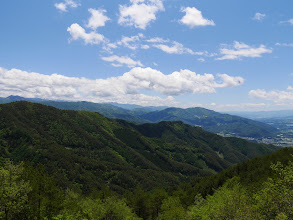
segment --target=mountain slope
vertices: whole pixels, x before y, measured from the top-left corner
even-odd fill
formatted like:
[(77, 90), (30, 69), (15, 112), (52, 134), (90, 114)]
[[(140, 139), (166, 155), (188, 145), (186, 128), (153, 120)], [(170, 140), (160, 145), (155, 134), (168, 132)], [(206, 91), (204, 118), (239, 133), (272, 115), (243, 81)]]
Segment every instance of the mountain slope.
[[(6, 98), (0, 98), (0, 104), (4, 104), (13, 102), (18, 101), (26, 101), (35, 103), (39, 103), (45, 105), (52, 106), (59, 109), (66, 110), (87, 111), (94, 112), (98, 112), (106, 117), (111, 118), (117, 118), (125, 120), (132, 121), (138, 123), (145, 123), (149, 121), (147, 121), (138, 117), (134, 114), (132, 114), (130, 110), (122, 107), (127, 107), (131, 108), (127, 105), (121, 105), (113, 103), (97, 103), (82, 101), (78, 102), (56, 101), (46, 100), (42, 99), (26, 98), (18, 96), (10, 96)], [(136, 107), (140, 107), (138, 106), (132, 106), (133, 108)]]
[(202, 108), (196, 107), (198, 108), (179, 109), (181, 108), (168, 108), (161, 111), (157, 111), (145, 113), (138, 115), (140, 117), (144, 119), (152, 122), (167, 121), (176, 121), (180, 120), (187, 124), (194, 126), (200, 126), (204, 129), (214, 133), (218, 133), (229, 134), (244, 137), (268, 137), (275, 136), (279, 130), (267, 124), (236, 116), (226, 114), (222, 114), (214, 111)]
[(196, 178), (193, 180), (180, 186), (176, 189), (181, 192), (182, 198), (181, 199), (186, 201), (186, 205), (191, 205), (194, 201), (195, 196), (199, 193), (205, 197), (212, 194), (229, 179), (238, 176), (242, 185), (246, 187), (252, 192), (254, 192), (264, 187), (263, 182), (269, 178), (273, 178), (275, 174), (273, 170), (271, 169), (271, 165), (280, 162), (285, 165), (287, 165), (289, 161), (293, 160), (292, 156), (293, 154), (293, 148), (283, 148), (273, 153), (262, 157), (254, 158), (248, 161), (243, 162), (236, 165), (215, 175), (210, 176), (201, 178)]
[(21, 101), (25, 100), (50, 106), (66, 110), (82, 110), (94, 112), (98, 112), (104, 116), (110, 118), (116, 118), (130, 121), (141, 124), (150, 122), (155, 123), (162, 121), (180, 121), (193, 126), (198, 125), (211, 132), (224, 134), (232, 136), (246, 137), (259, 138), (276, 136), (279, 132), (276, 128), (268, 124), (236, 116), (220, 113), (202, 108), (190, 108), (186, 109), (176, 108), (164, 108), (163, 110), (158, 107), (142, 107), (130, 105), (131, 106), (114, 103), (107, 104), (103, 103), (81, 102), (69, 102), (53, 101), (37, 99), (28, 99), (17, 96), (11, 96), (6, 98), (0, 98), (0, 103), (7, 103), (15, 101)]
[[(137, 125), (121, 120), (112, 120), (104, 117), (97, 113), (81, 111), (60, 110), (39, 104), (24, 102), (15, 102), (7, 104), (0, 105), (0, 157), (9, 157), (16, 161), (27, 160), (45, 165), (50, 172), (55, 174), (61, 185), (78, 184), (86, 191), (92, 188), (102, 188), (108, 186), (117, 191), (134, 188), (139, 185), (145, 188), (160, 187), (177, 184), (192, 177), (209, 175), (227, 168), (234, 164), (253, 157), (270, 153), (278, 148), (268, 145), (251, 143), (240, 139), (235, 139), (224, 138), (195, 127), (186, 125), (181, 122), (163, 122), (156, 124)], [(242, 144), (235, 144), (235, 140)]]

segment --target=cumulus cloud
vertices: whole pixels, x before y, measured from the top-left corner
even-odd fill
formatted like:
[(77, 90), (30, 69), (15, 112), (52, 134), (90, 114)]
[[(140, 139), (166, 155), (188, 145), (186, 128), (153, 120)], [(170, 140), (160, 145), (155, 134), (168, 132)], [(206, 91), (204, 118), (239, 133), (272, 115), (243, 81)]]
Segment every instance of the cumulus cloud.
[(94, 30), (95, 30), (99, 27), (101, 27), (105, 26), (105, 23), (110, 20), (107, 16), (104, 15), (105, 12), (106, 14), (106, 10), (100, 9), (98, 10), (90, 8), (88, 11), (91, 13), (91, 17), (90, 17), (87, 25), (85, 26)]
[(251, 90), (249, 93), (250, 96), (254, 98), (257, 98), (272, 101), (278, 103), (280, 103), (293, 102), (293, 89), (290, 85), (287, 89), (288, 90), (277, 90), (267, 91), (263, 89)]
[(266, 15), (267, 14), (264, 14), (257, 12), (252, 19), (258, 21), (263, 21)]
[(89, 18), (88, 23), (86, 27), (91, 29), (93, 30), (87, 33), (85, 29), (78, 24), (76, 23), (73, 24), (69, 27), (67, 29), (71, 36), (71, 38), (69, 42), (76, 40), (82, 40), (87, 44), (95, 44), (97, 45), (101, 43), (106, 41), (106, 38), (101, 34), (97, 33), (97, 28), (100, 27), (105, 26), (105, 23), (110, 19), (106, 16), (103, 14), (107, 11), (100, 9), (98, 10), (90, 8), (88, 11), (91, 13), (91, 17)]
[(70, 8), (75, 8), (81, 5), (72, 0), (64, 0), (66, 1), (54, 4), (55, 7), (59, 10), (64, 12), (68, 12), (67, 11), (68, 6)]
[(104, 57), (101, 58), (101, 59), (108, 62), (111, 62), (114, 67), (121, 67), (122, 65), (126, 65), (130, 68), (138, 66), (141, 66), (142, 68), (143, 64), (139, 61), (135, 61), (132, 59), (126, 56), (124, 56), (120, 57), (116, 55), (112, 55), (114, 56)]
[(156, 20), (156, 14), (160, 11), (164, 11), (164, 7), (162, 1), (163, 0), (130, 0), (131, 5), (129, 6), (125, 5), (121, 5), (119, 6), (120, 16), (118, 22), (119, 24), (129, 26), (133, 26), (137, 28), (144, 29), (149, 25), (149, 23)]
[(209, 20), (203, 17), (202, 12), (197, 9), (198, 8), (192, 7), (185, 7), (187, 8), (182, 8), (181, 11), (186, 13), (179, 22), (190, 27), (191, 28), (193, 28), (199, 26), (215, 26), (215, 24), (213, 20)]
[[(113, 77), (105, 79), (98, 79), (94, 80), (83, 78), (71, 77), (67, 77), (59, 74), (45, 75), (38, 73), (24, 71), (16, 69), (7, 70), (0, 67), (0, 91), (2, 96), (17, 95), (29, 98), (40, 98), (56, 100), (105, 102), (115, 102), (136, 104), (145, 105), (170, 105), (177, 104), (173, 96), (176, 96), (188, 93), (214, 93), (217, 88), (221, 88), (241, 85), (243, 81), (239, 81), (240, 77), (236, 77), (221, 75), (215, 76), (211, 74), (205, 74), (201, 75), (189, 70), (183, 70), (166, 75), (159, 71), (149, 68), (144, 68), (138, 67), (133, 69), (119, 77)], [(153, 96), (143, 94), (140, 90), (150, 90), (158, 93), (161, 95)]]
[(230, 45), (230, 48), (221, 48), (220, 50), (220, 54), (223, 56), (216, 59), (219, 60), (239, 60), (243, 58), (244, 57), (249, 57), (253, 58), (260, 57), (264, 54), (267, 53), (272, 53), (272, 49), (267, 48), (263, 45), (261, 45), (258, 47), (253, 47), (243, 43), (237, 42), (239, 41), (234, 41), (234, 43), (232, 47)]
[(18, 95), (30, 98), (38, 98), (63, 99), (73, 99), (81, 97), (78, 93), (77, 89), (80, 83), (86, 83), (87, 80), (83, 78), (66, 77), (61, 75), (55, 74), (50, 75), (50, 76), (32, 72), (28, 72), (15, 69), (7, 70), (3, 68), (0, 68), (0, 91), (3, 96), (14, 95)]
[(70, 33), (71, 37), (70, 41), (79, 40), (79, 39), (84, 41), (86, 45), (87, 44), (99, 44), (105, 40), (104, 36), (94, 31), (87, 33), (86, 33), (85, 29), (80, 26), (79, 24), (75, 23), (68, 27), (67, 31)]

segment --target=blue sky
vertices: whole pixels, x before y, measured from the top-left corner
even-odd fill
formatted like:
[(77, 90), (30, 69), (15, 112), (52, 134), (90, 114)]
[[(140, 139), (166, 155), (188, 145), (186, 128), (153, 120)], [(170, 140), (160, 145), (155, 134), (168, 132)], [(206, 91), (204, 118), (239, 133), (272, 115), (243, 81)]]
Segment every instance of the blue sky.
[(235, 110), (244, 111), (292, 109), (293, 105), (293, 55), (293, 0), (257, 0), (253, 1), (237, 0), (132, 0), (112, 1), (90, 0), (62, 0), (42, 1), (2, 0), (0, 4), (0, 97), (16, 95), (32, 98), (41, 98), (57, 100), (104, 102), (113, 102), (144, 105), (163, 105), (183, 107), (199, 106), (220, 111), (230, 111)]

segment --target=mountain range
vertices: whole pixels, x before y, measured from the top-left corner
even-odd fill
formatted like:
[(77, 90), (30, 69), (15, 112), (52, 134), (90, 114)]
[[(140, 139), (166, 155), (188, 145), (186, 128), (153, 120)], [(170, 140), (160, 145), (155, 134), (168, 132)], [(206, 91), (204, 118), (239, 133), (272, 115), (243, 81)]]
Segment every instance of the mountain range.
[(5, 158), (9, 158), (15, 161), (30, 161), (36, 164), (40, 163), (45, 165), (46, 169), (55, 176), (61, 186), (77, 185), (84, 191), (90, 191), (90, 189), (109, 187), (116, 191), (122, 191), (126, 189), (132, 189), (138, 186), (148, 189), (155, 187), (171, 186), (198, 176), (207, 176), (221, 171), (237, 163), (259, 156), (271, 153), (279, 148), (272, 145), (259, 144), (236, 138), (225, 138), (206, 131), (199, 127), (191, 126), (179, 121), (140, 124), (136, 124), (119, 119), (109, 119), (98, 113), (85, 111), (60, 110), (52, 107), (36, 103), (22, 101), (0, 105), (0, 161)]
[(145, 107), (134, 105), (127, 105), (112, 103), (73, 102), (55, 101), (37, 99), (29, 99), (17, 96), (10, 96), (6, 98), (0, 98), (0, 103), (7, 103), (17, 101), (28, 101), (42, 104), (55, 107), (55, 108), (67, 110), (81, 110), (94, 112), (98, 112), (104, 116), (110, 118), (116, 118), (134, 122), (139, 124), (148, 123), (156, 123), (162, 121), (181, 121), (192, 126), (198, 126), (208, 131), (225, 135), (243, 137), (250, 137), (254, 138), (267, 137), (275, 137), (279, 132), (277, 128), (265, 123), (232, 115), (219, 113), (214, 111), (198, 107), (185, 109), (179, 108), (157, 107)]

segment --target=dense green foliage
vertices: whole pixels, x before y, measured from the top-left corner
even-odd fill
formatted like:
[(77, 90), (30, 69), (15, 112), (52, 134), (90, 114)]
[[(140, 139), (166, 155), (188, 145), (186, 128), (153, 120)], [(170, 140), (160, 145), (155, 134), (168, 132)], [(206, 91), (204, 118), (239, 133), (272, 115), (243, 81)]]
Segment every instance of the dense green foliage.
[(6, 161), (0, 171), (0, 219), (12, 220), (17, 219), (33, 219), (72, 220), (101, 219), (124, 220), (128, 219), (135, 220), (142, 219), (138, 217), (126, 203), (124, 199), (120, 198), (112, 192), (106, 193), (102, 191), (98, 194), (86, 197), (71, 189), (64, 190), (57, 186), (56, 182), (49, 175), (45, 173), (43, 167), (33, 167), (28, 164), (13, 165), (10, 161)]
[(196, 204), (189, 207), (189, 211), (187, 219), (264, 219), (293, 219), (293, 163), (291, 160), (288, 165), (285, 166), (279, 162), (271, 165), (271, 168), (274, 172), (275, 176), (264, 181), (262, 187), (257, 188), (257, 191), (250, 190), (241, 184), (239, 178), (235, 177), (226, 182), (223, 186), (216, 190), (214, 194), (206, 197), (206, 200), (202, 201), (200, 205)]
[(59, 185), (64, 187), (71, 185), (82, 188), (83, 192), (88, 192), (94, 189), (101, 189), (109, 187), (114, 190), (120, 192), (140, 186), (145, 189), (175, 185), (196, 176), (206, 176), (223, 170), (239, 162), (270, 153), (278, 148), (268, 145), (252, 143), (236, 138), (224, 138), (205, 131), (200, 128), (186, 125), (181, 122), (162, 122), (158, 124), (150, 124), (136, 125), (125, 121), (108, 119), (96, 113), (81, 111), (70, 111), (60, 110), (39, 104), (24, 102), (15, 102), (0, 106), (0, 158), (10, 158), (15, 161), (31, 161), (35, 164), (42, 163), (50, 173), (57, 177)]
[(174, 189), (175, 194), (180, 196), (181, 201), (187, 206), (191, 205), (193, 202), (195, 197), (200, 194), (204, 197), (213, 193), (215, 189), (220, 187), (228, 180), (235, 177), (239, 177), (241, 184), (250, 190), (253, 191), (263, 186), (263, 182), (267, 180), (268, 177), (273, 177), (274, 173), (270, 166), (275, 163), (280, 162), (286, 165), (293, 160), (292, 156), (293, 154), (293, 148), (283, 148), (272, 154), (267, 155), (263, 157), (258, 157), (242, 163), (236, 165), (215, 175), (207, 177), (200, 178), (196, 178), (188, 183), (185, 183)]
[(293, 148), (285, 148), (273, 153), (277, 148), (270, 145), (252, 143), (238, 138), (226, 138), (207, 132), (200, 128), (187, 125), (179, 121), (144, 124), (140, 125), (121, 120), (108, 119), (97, 113), (92, 112), (61, 110), (39, 104), (24, 102), (9, 103), (0, 106), (0, 219), (49, 219), (58, 220), (131, 219), (185, 220), (204, 219), (293, 219)]
[[(95, 190), (87, 195), (82, 195), (78, 188), (65, 188), (58, 186), (54, 178), (46, 173), (42, 165), (33, 166), (29, 163), (12, 164), (9, 160), (4, 161), (0, 167), (0, 219), (20, 219), (87, 220), (103, 219), (122, 220), (130, 219), (183, 220), (218, 219), (222, 220), (237, 219), (264, 219), (293, 219), (293, 213), (293, 160), (292, 149), (286, 148), (264, 157), (251, 160), (233, 167), (216, 175), (199, 179), (191, 188), (196, 193), (188, 205), (184, 199), (189, 192), (186, 186), (167, 191), (158, 188), (150, 191), (145, 191), (138, 187), (133, 192), (128, 191), (121, 195), (109, 190)], [(198, 185), (203, 186), (213, 184), (215, 179), (221, 177), (226, 179), (216, 185), (211, 193), (203, 195)], [(262, 173), (262, 176), (255, 176), (255, 173)], [(269, 172), (263, 172), (266, 168)], [(258, 167), (259, 163), (264, 164)], [(191, 181), (190, 185), (195, 183)]]

